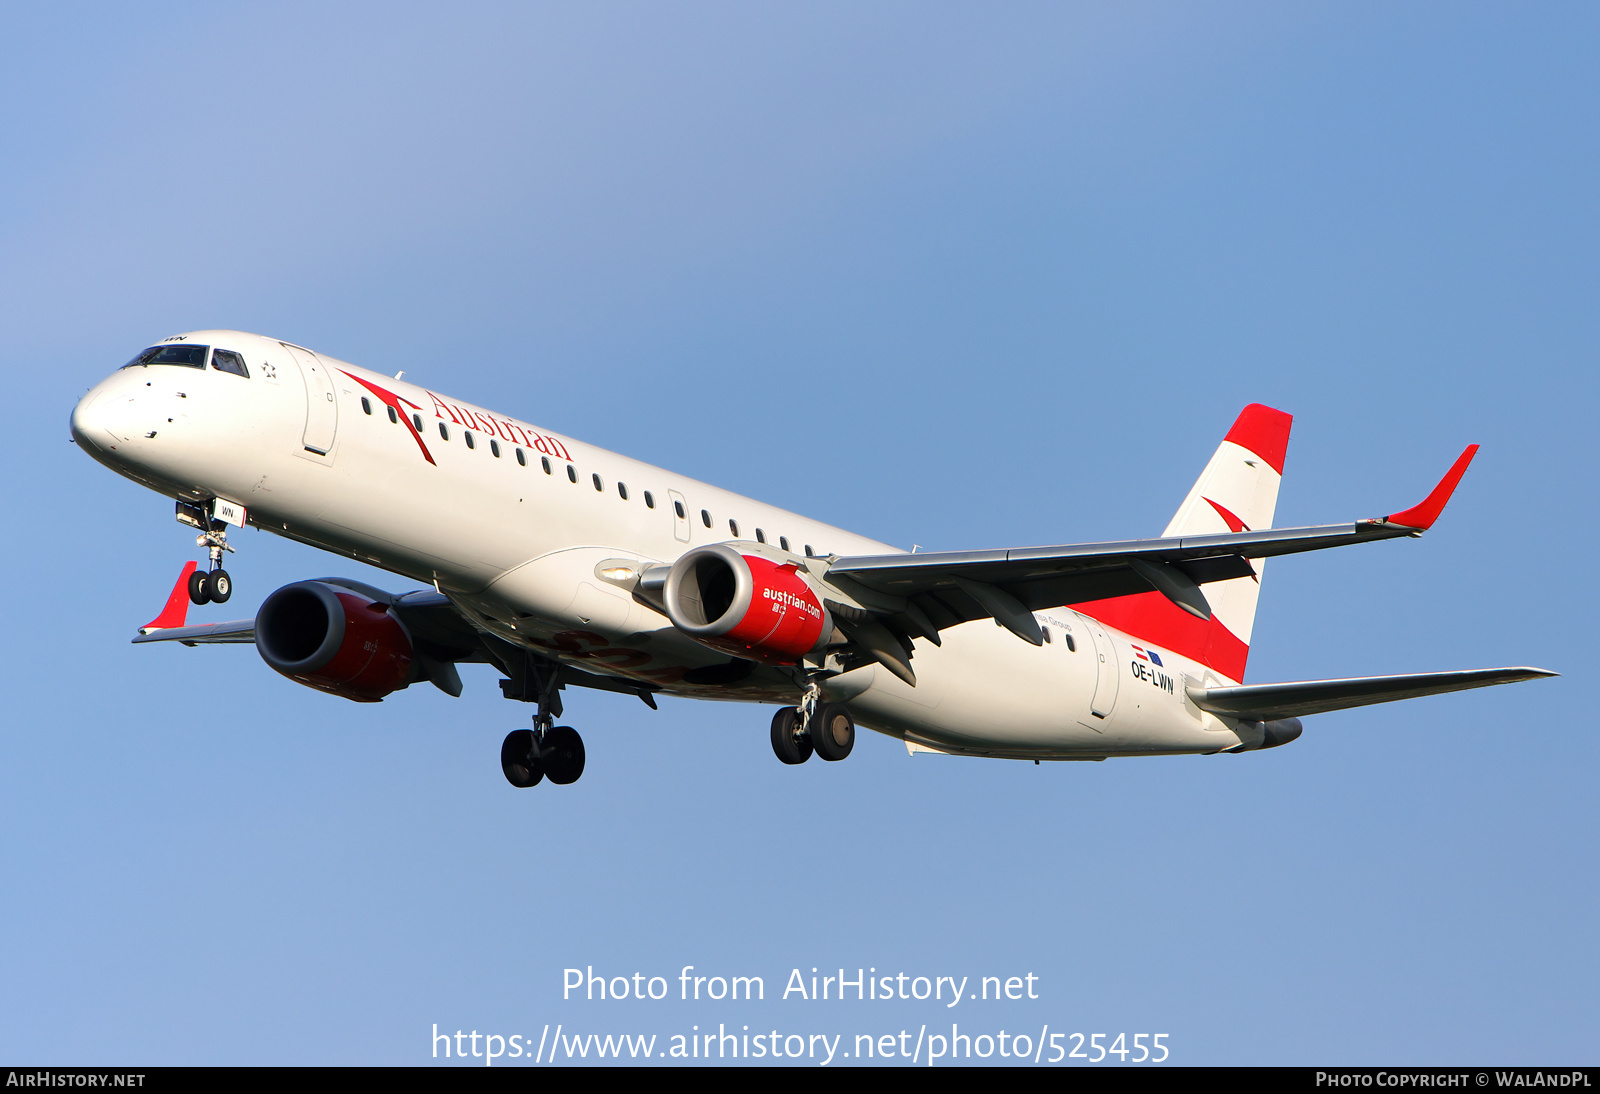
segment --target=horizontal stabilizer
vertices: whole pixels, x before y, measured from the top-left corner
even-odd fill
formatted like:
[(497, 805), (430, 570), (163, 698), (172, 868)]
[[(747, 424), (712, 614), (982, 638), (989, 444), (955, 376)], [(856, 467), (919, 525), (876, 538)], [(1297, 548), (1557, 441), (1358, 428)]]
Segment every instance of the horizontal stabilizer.
[(1261, 721), (1298, 717), (1373, 704), (1559, 675), (1544, 669), (1517, 667), (1238, 686), (1188, 689), (1187, 694), (1200, 708), (1215, 713)]

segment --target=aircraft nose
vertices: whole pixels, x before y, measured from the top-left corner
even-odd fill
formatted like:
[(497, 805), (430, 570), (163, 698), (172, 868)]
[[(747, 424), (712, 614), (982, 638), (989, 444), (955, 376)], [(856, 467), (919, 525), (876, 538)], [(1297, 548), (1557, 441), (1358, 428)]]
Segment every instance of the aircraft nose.
[(88, 392), (75, 406), (70, 419), (70, 429), (72, 437), (80, 446), (95, 450), (104, 448), (109, 440), (109, 431), (105, 427), (104, 407), (106, 392), (98, 386)]
[(77, 403), (70, 417), (71, 435), (78, 444), (92, 454), (101, 453), (115, 448), (128, 439), (135, 396), (116, 375), (93, 388)]

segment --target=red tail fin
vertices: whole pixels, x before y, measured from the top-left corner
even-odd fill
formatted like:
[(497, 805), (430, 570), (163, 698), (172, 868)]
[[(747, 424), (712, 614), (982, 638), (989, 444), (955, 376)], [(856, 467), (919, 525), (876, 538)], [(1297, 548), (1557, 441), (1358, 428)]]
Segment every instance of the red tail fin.
[[(1292, 424), (1289, 413), (1253, 403), (1243, 409), (1163, 534), (1167, 538), (1271, 528)], [(1204, 621), (1180, 609), (1159, 592), (1148, 592), (1074, 605), (1074, 609), (1133, 636), (1206, 665), (1228, 680), (1242, 681), (1249, 651), (1264, 561), (1253, 562), (1254, 575), (1208, 584), (1205, 592), (1214, 614)]]

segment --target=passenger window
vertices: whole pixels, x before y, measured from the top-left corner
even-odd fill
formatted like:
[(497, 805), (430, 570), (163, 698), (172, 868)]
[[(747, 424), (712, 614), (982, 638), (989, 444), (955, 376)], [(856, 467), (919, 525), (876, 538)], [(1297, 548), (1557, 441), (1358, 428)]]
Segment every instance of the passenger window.
[(422, 432), (423, 424), (420, 414), (412, 414), (412, 420), (415, 428), (418, 433)]
[(541, 464), (544, 472), (548, 475), (553, 474), (551, 465), (549, 459), (546, 457), (541, 457)]
[(475, 445), (474, 434), (470, 431), (464, 431), (463, 437), (466, 444), (469, 449), (474, 449)]
[(362, 396), (360, 401), (364, 413), (369, 416), (372, 414), (372, 410), (370, 402), (367, 397)]
[(568, 463), (566, 470), (570, 483), (576, 484), (578, 480), (578, 476), (574, 466)]
[(1073, 635), (1069, 633), (1064, 633), (1064, 641), (1069, 652), (1076, 652), (1076, 647)]
[(492, 454), (495, 458), (500, 458), (501, 454), (497, 440), (491, 439), (490, 449)]
[(701, 513), (704, 526), (708, 529), (712, 527), (713, 522), (708, 510), (703, 509)]
[(393, 406), (386, 407), (388, 417), (392, 424), (398, 424), (398, 418), (396, 410)]
[(755, 531), (756, 540), (761, 543), (766, 543), (764, 531), (758, 527)]
[(519, 446), (515, 450), (515, 454), (517, 461), (520, 465), (525, 467), (527, 462), (524, 452)]
[(592, 473), (592, 482), (594, 487), (597, 492), (603, 492), (604, 489), (602, 480), (598, 473)]
[(738, 538), (739, 534), (738, 526), (736, 521), (730, 518), (729, 523), (729, 529), (733, 537)]
[[(214, 349), (212, 355), (212, 368), (248, 378), (248, 371), (241, 355), (233, 351), (222, 349)], [(363, 404), (367, 403), (364, 397)]]
[(781, 536), (779, 541), (781, 549), (785, 551), (790, 551), (790, 547), (789, 542), (786, 537)]
[(646, 490), (643, 494), (643, 499), (645, 504), (648, 509), (653, 509), (655, 504), (652, 492)]
[(809, 543), (803, 546), (806, 557), (815, 557), (813, 548)]
[(1048, 644), (1052, 642), (1052, 638), (1050, 630), (1048, 626), (1041, 627), (1041, 633), (1043, 641)]
[(624, 500), (628, 500), (628, 492), (625, 484), (619, 481), (617, 485), (619, 496)]
[(679, 501), (674, 501), (674, 508), (677, 518), (682, 519), (686, 519), (685, 509), (683, 503)]

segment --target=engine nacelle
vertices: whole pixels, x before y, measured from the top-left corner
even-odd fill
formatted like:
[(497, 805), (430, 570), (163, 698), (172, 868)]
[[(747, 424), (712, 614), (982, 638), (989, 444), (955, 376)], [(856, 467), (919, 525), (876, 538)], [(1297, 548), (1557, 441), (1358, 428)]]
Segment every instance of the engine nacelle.
[(832, 619), (798, 562), (778, 562), (755, 552), (745, 553), (726, 543), (698, 547), (682, 555), (673, 565), (664, 583), (662, 596), (668, 616), (678, 629), (706, 646), (743, 658), (790, 666), (823, 644), (833, 631)]
[(387, 605), (346, 588), (315, 580), (286, 585), (265, 598), (255, 619), (256, 648), (270, 667), (296, 682), (359, 702), (375, 702), (410, 682), (415, 651), (408, 631)]

